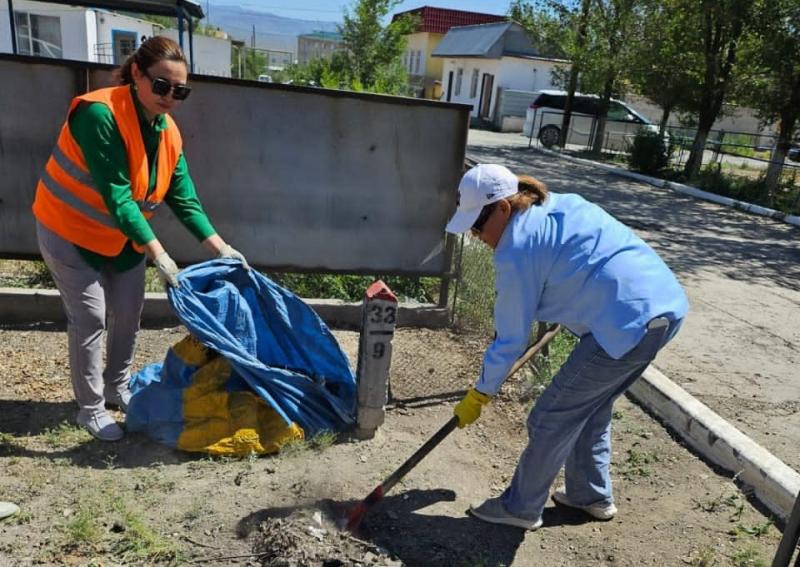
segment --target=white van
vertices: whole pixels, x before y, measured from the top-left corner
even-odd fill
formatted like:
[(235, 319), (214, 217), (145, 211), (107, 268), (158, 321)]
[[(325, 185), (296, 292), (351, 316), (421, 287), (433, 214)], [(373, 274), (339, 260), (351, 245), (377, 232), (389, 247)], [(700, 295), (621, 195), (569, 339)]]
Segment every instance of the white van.
[[(526, 136), (538, 138), (542, 145), (548, 148), (558, 144), (561, 131), (564, 104), (567, 96), (566, 91), (544, 90), (538, 92), (527, 110), (523, 131)], [(604, 149), (611, 151), (626, 151), (638, 131), (644, 129), (657, 132), (659, 128), (622, 101), (611, 99), (608, 112), (603, 145)], [(588, 146), (598, 117), (599, 96), (575, 93), (573, 101), (569, 135), (567, 139), (568, 144)], [(665, 141), (669, 141), (665, 135)]]

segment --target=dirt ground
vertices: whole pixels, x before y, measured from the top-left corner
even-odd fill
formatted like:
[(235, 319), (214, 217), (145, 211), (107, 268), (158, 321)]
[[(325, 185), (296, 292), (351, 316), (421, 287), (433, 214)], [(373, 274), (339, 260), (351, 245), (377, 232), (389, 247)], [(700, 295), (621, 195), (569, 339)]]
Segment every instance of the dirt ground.
[[(473, 427), (455, 431), (368, 515), (356, 536), (337, 530), (334, 521), (342, 508), (355, 504), (399, 465), (452, 415), (452, 405), (473, 381), (485, 339), (439, 331), (399, 329), (395, 337), (391, 380), (393, 399), (377, 437), (365, 442), (320, 440), (289, 448), (277, 456), (242, 460), (216, 459), (177, 452), (133, 433), (118, 443), (99, 443), (72, 425), (76, 409), (69, 389), (65, 334), (58, 328), (0, 329), (0, 499), (19, 502), (23, 513), (0, 524), (0, 565), (163, 565), (178, 564), (231, 565), (610, 566), (670, 565), (723, 566), (768, 565), (781, 535), (770, 519), (752, 505), (731, 478), (715, 471), (673, 439), (664, 428), (626, 399), (619, 400), (615, 413), (613, 472), (619, 516), (609, 523), (592, 522), (578, 513), (547, 505), (542, 529), (532, 532), (481, 523), (464, 513), (470, 503), (503, 491), (526, 440), (524, 417), (527, 406), (518, 402), (526, 380), (521, 374), (507, 383), (502, 394)], [(184, 335), (182, 328), (142, 331), (136, 367), (162, 358), (168, 347)], [(335, 334), (353, 360), (357, 346), (357, 333), (338, 330)]]

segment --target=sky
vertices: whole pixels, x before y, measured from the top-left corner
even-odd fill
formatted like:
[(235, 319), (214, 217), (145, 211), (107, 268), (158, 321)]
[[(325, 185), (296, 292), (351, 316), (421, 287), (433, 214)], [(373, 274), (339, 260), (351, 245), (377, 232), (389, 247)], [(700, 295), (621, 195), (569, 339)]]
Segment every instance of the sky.
[[(343, 9), (352, 5), (355, 0), (209, 0), (196, 0), (201, 3), (204, 9), (209, 1), (213, 19), (213, 5), (240, 6), (246, 9), (255, 9), (272, 13), (280, 16), (312, 20), (329, 21), (340, 21)], [(507, 12), (511, 0), (403, 0), (391, 13), (396, 13), (424, 6), (430, 6), (488, 13), (503, 14)]]

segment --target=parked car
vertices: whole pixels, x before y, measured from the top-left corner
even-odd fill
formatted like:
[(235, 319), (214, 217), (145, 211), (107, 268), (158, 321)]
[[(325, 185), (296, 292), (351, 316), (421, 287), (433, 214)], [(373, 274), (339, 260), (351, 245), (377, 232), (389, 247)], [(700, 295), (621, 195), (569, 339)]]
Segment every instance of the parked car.
[(787, 155), (788, 159), (796, 162), (800, 162), (800, 144), (795, 144), (790, 147)]
[[(542, 145), (549, 148), (559, 143), (564, 107), (567, 95), (566, 91), (544, 90), (539, 92), (527, 111), (524, 131), (526, 135), (538, 138)], [(625, 151), (639, 130), (644, 129), (657, 132), (658, 127), (625, 103), (615, 99), (611, 99), (608, 111), (605, 132), (604, 148), (613, 151)], [(588, 146), (599, 115), (600, 96), (575, 93), (573, 101), (570, 131), (567, 143)], [(669, 137), (665, 134), (665, 142), (669, 144)]]

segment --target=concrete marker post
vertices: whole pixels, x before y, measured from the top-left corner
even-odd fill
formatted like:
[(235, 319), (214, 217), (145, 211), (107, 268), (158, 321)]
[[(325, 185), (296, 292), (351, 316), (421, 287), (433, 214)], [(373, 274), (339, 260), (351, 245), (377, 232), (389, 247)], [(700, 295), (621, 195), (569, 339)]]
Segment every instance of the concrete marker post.
[(393, 336), (397, 321), (398, 305), (397, 298), (383, 281), (377, 280), (366, 290), (362, 316), (362, 326), (359, 344), (357, 372), (358, 395), (357, 426), (354, 432), (355, 437), (361, 439), (373, 438), (378, 427), (383, 424), (385, 416), (385, 406), (388, 400), (389, 373), (391, 362)]

